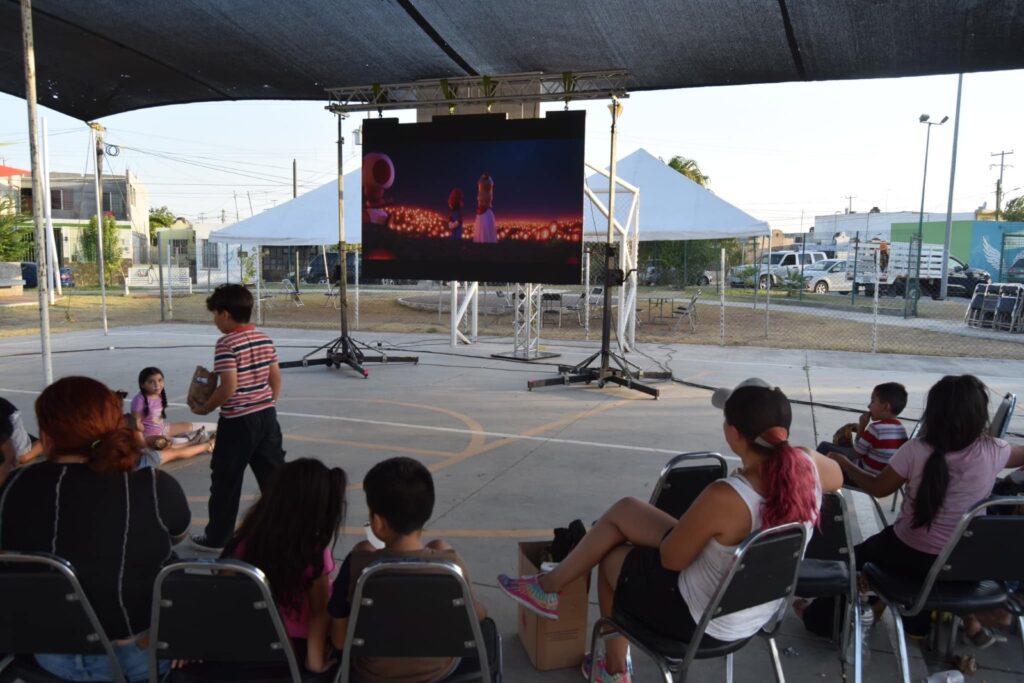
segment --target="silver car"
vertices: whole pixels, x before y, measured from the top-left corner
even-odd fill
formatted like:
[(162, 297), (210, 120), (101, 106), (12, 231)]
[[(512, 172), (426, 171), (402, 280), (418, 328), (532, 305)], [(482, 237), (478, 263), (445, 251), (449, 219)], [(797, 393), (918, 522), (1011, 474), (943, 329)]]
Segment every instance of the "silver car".
[(805, 280), (805, 288), (819, 294), (825, 294), (829, 292), (850, 292), (852, 287), (852, 280), (847, 280), (847, 261), (843, 259), (829, 259), (805, 266), (803, 273)]

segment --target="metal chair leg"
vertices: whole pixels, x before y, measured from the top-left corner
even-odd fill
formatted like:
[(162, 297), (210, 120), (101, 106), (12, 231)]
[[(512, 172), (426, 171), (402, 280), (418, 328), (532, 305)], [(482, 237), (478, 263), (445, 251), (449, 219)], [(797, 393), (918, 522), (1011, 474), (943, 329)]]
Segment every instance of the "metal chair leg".
[[(852, 633), (848, 633), (842, 644), (845, 653), (846, 645), (851, 635), (853, 639), (853, 669), (854, 683), (861, 683), (862, 679), (863, 655), (863, 635), (859, 597), (854, 595), (854, 600), (849, 601), (852, 609)], [(846, 623), (849, 630), (851, 619), (847, 619)]]
[(774, 637), (769, 637), (767, 640), (773, 667), (773, 671), (776, 683), (785, 683), (785, 678), (779, 653)]
[(897, 662), (903, 683), (911, 683), (911, 678), (908, 652), (902, 617), (898, 610), (890, 604), (889, 610), (893, 617), (896, 636)]
[(733, 683), (734, 663), (733, 653), (731, 653), (726, 656), (726, 683)]

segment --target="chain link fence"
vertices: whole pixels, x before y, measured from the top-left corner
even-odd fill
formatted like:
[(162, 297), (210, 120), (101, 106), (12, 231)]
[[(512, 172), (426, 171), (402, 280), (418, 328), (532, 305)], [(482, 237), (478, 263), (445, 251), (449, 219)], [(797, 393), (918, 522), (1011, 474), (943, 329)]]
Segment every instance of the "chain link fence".
[[(1020, 285), (996, 288), (992, 283), (1012, 281), (1014, 264), (1024, 257), (1024, 234), (1007, 234), (1000, 246), (1001, 267), (988, 269), (955, 256), (948, 262), (947, 297), (940, 300), (941, 245), (920, 244), (915, 236), (887, 243), (854, 233), (848, 244), (822, 254), (808, 242), (771, 251), (736, 240), (640, 243), (637, 271), (622, 275), (635, 280), (635, 338), (638, 343), (672, 343), (1018, 359), (1024, 356), (1024, 298)], [(328, 330), (338, 329), (337, 250), (314, 248), (273, 253), (203, 242), (193, 247), (171, 243), (157, 250), (163, 263), (135, 264), (125, 272), (128, 297), (118, 288), (108, 292), (111, 325), (148, 324), (161, 321), (209, 323), (204, 300), (211, 289), (225, 282), (246, 282), (257, 296), (263, 325)], [(348, 299), (350, 327), (355, 331), (449, 333), (451, 298), (447, 283), (434, 281), (366, 280), (359, 271), (359, 252), (348, 255)], [(541, 301), (542, 340), (600, 338), (606, 246), (596, 242), (585, 246), (584, 281), (580, 286), (546, 286)], [(502, 283), (479, 283), (478, 332), (483, 337), (512, 338), (515, 286)], [(99, 325), (99, 297), (89, 288), (69, 289), (53, 311), (56, 331)], [(39, 320), (33, 311), (13, 309), (0, 322), (0, 334), (30, 333)], [(613, 287), (611, 315), (619, 321), (622, 289)]]

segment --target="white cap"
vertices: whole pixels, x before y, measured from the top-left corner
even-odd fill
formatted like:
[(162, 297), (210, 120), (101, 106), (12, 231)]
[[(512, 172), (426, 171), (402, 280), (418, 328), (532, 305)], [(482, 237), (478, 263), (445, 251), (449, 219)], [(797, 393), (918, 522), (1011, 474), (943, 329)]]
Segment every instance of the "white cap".
[(723, 410), (727, 401), (734, 391), (741, 388), (750, 386), (766, 388), (770, 390), (775, 388), (764, 379), (753, 377), (755, 378), (749, 378), (741, 382), (733, 389), (723, 388), (716, 389), (713, 394), (711, 400), (712, 405), (717, 408)]

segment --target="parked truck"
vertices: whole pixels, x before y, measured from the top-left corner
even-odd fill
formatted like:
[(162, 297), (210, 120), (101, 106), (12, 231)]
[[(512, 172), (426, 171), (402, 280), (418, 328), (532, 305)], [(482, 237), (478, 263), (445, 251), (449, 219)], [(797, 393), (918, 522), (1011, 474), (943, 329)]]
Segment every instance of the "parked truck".
[[(879, 294), (901, 296), (906, 293), (908, 284), (916, 274), (919, 285), (917, 295), (936, 296), (940, 290), (944, 249), (942, 245), (920, 244), (920, 256), (918, 260), (918, 247), (907, 243), (870, 242), (861, 244), (850, 253), (853, 267), (847, 266), (847, 277), (855, 282), (854, 286), (863, 289), (866, 294), (873, 294), (876, 283), (879, 288)], [(947, 277), (947, 291), (949, 295), (971, 296), (977, 284), (991, 283), (991, 276), (987, 271), (970, 266), (953, 257), (949, 257)]]
[(729, 279), (730, 286), (737, 287), (747, 286), (754, 284), (762, 290), (767, 289), (770, 276), (772, 286), (776, 287), (791, 276), (801, 272), (801, 266), (813, 264), (826, 259), (827, 255), (821, 251), (777, 251), (762, 257), (760, 267), (753, 265), (744, 265), (731, 268)]

